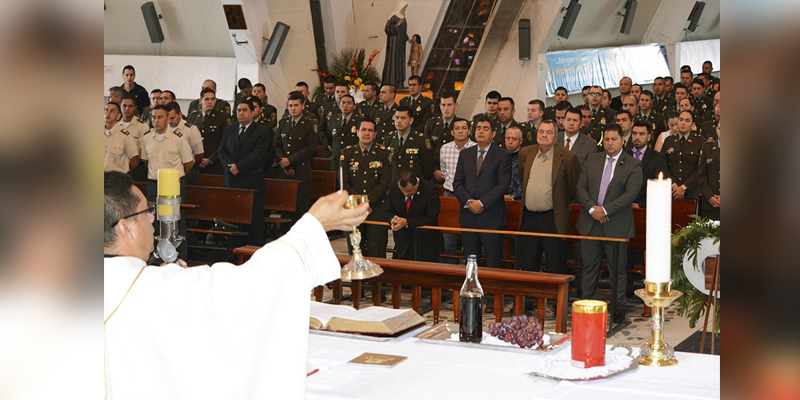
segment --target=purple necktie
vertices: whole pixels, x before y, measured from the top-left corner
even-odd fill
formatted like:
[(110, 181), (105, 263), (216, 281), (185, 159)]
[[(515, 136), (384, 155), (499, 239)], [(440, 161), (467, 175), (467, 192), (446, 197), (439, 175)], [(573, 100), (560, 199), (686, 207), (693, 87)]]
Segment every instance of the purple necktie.
[(605, 169), (602, 177), (600, 189), (598, 199), (598, 205), (603, 207), (604, 200), (610, 181), (612, 177), (612, 171), (614, 159), (612, 158), (608, 158), (608, 164)]
[(642, 152), (641, 151), (637, 151), (635, 152), (636, 158), (637, 160), (641, 160), (642, 154)]

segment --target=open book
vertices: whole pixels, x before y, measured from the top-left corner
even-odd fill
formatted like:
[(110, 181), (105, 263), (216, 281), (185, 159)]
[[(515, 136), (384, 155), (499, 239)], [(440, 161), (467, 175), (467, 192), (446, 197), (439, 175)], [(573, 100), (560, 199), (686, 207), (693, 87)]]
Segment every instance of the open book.
[(374, 306), (357, 310), (352, 307), (341, 305), (332, 305), (311, 300), (310, 328), (344, 332), (367, 333), (390, 335), (424, 323), (424, 319), (412, 309), (396, 309)]

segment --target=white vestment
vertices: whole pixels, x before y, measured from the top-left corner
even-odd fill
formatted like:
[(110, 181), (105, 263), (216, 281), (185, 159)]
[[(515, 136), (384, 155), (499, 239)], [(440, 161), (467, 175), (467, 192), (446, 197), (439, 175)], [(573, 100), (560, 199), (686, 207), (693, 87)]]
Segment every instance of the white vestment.
[(106, 391), (109, 399), (301, 399), (305, 397), (310, 289), (340, 277), (340, 266), (322, 226), (312, 215), (306, 213), (287, 234), (257, 251), (249, 261), (240, 266), (224, 263), (185, 269), (173, 264), (160, 267), (146, 266), (143, 260), (132, 257), (104, 258), (104, 305), (105, 339)]

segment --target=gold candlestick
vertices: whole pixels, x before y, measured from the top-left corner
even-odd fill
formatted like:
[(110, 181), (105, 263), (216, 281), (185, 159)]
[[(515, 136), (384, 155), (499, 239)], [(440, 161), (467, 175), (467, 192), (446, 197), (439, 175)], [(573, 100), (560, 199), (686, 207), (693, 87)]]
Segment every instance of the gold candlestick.
[(641, 349), (640, 354), (637, 360), (641, 365), (659, 367), (677, 365), (678, 361), (674, 357), (674, 348), (664, 340), (663, 328), (664, 324), (664, 309), (670, 305), (673, 301), (681, 295), (681, 291), (671, 290), (672, 280), (668, 282), (645, 282), (645, 288), (636, 290), (635, 294), (643, 300), (646, 305), (652, 308), (651, 327), (651, 337)]
[[(353, 249), (353, 255), (351, 261), (346, 264), (342, 269), (342, 282), (349, 282), (352, 280), (359, 280), (366, 279), (383, 274), (383, 269), (377, 264), (364, 258), (360, 250), (361, 234), (356, 225), (353, 225), (353, 231), (350, 235), (351, 244)], [(344, 208), (355, 208), (368, 201), (368, 195), (349, 195), (348, 200), (345, 204)]]

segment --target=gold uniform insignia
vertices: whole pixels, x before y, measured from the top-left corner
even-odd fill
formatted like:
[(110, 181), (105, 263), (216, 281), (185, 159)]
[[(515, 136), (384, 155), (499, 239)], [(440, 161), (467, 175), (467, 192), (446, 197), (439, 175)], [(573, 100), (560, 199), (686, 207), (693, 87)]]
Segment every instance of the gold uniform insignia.
[(531, 142), (533, 141), (532, 134), (533, 133), (529, 131), (527, 135), (528, 140)]
[(317, 124), (313, 124), (312, 127), (313, 132), (316, 133), (317, 133)]
[(428, 150), (431, 150), (432, 148), (432, 146), (429, 138), (428, 140), (426, 137), (425, 141), (425, 145)]
[(356, 133), (357, 130), (355, 126), (352, 126), (351, 131), (351, 133)]
[(601, 118), (600, 122), (601, 124), (605, 124), (606, 122), (606, 120), (604, 116), (603, 118)]
[(416, 111), (419, 112), (421, 112), (421, 106), (418, 106)]

